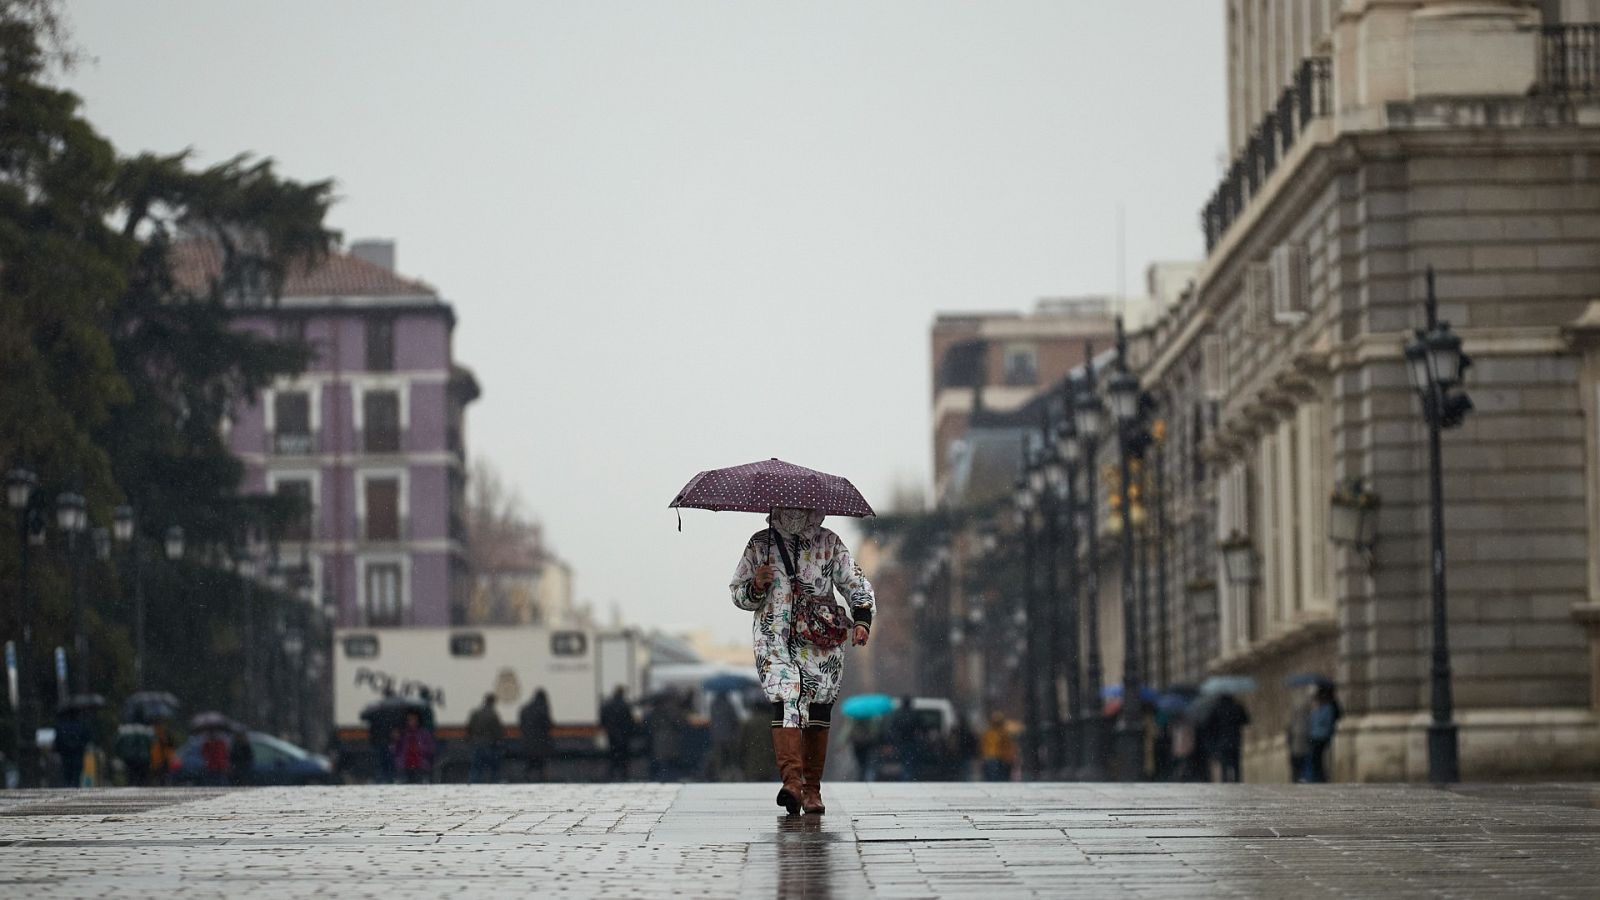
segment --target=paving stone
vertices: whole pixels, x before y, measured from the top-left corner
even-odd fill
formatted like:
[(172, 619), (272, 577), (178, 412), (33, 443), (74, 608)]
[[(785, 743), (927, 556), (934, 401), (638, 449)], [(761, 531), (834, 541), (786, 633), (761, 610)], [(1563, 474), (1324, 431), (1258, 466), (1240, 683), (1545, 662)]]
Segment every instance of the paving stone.
[(1417, 786), (998, 784), (841, 784), (828, 787), (828, 816), (787, 818), (773, 805), (771, 785), (560, 785), (295, 788), (228, 791), (152, 790), (23, 791), (0, 794), (0, 896), (63, 897), (319, 896), (404, 898), (416, 896), (797, 897), (1193, 897), (1591, 897), (1600, 878), (1600, 785), (1468, 785), (1446, 790)]

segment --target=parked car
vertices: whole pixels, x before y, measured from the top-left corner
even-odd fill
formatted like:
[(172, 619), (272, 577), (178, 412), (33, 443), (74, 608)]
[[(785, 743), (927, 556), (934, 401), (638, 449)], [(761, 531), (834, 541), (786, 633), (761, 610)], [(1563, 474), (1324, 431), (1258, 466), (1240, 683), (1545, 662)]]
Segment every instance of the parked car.
[[(299, 785), (335, 783), (331, 762), (327, 758), (265, 733), (250, 731), (248, 735), (254, 761), (249, 785)], [(179, 748), (177, 766), (173, 772), (174, 781), (181, 784), (199, 784), (203, 782), (201, 752), (202, 735), (194, 734)]]

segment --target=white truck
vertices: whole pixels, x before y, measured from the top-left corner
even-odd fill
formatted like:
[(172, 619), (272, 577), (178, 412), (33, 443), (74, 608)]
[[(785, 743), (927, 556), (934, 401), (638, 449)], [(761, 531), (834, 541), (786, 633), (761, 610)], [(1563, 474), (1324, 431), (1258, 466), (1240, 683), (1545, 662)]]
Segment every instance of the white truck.
[(506, 726), (507, 756), (518, 757), (519, 712), (539, 688), (547, 691), (557, 757), (596, 756), (603, 748), (603, 734), (599, 726), (599, 707), (618, 685), (636, 702), (643, 694), (649, 661), (646, 641), (635, 632), (517, 626), (495, 627), (337, 629), (334, 636), (333, 705), (342, 772), (357, 778), (373, 770), (373, 751), (362, 711), (385, 697), (386, 690), (399, 697), (427, 702), (441, 748), (435, 770), (447, 781), (464, 775), (468, 757), (463, 742), (467, 719), (488, 694), (494, 696), (498, 714)]

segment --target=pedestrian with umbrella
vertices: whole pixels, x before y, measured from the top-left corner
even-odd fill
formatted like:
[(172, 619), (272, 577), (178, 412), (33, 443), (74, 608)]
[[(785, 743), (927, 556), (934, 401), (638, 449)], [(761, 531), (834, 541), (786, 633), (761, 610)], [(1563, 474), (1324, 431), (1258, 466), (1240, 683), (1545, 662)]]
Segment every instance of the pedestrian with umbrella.
[(389, 784), (395, 782), (397, 773), (394, 762), (393, 745), (408, 712), (417, 714), (420, 727), (430, 731), (427, 726), (428, 706), (422, 702), (399, 696), (390, 687), (384, 686), (382, 698), (362, 709), (359, 714), (360, 718), (368, 723), (368, 742), (375, 762), (374, 783)]
[[(837, 534), (821, 526), (825, 515), (872, 516), (871, 508), (847, 479), (775, 460), (699, 473), (672, 502), (670, 506), (767, 513), (768, 527), (753, 534), (744, 549), (729, 587), (734, 605), (753, 614), (752, 636), (757, 673), (771, 709), (773, 751), (782, 783), (775, 802), (790, 814), (826, 812), (820, 791), (825, 766), (831, 713), (842, 681), (845, 642), (866, 645), (877, 603), (871, 586)], [(834, 601), (835, 591), (846, 597), (848, 612)]]

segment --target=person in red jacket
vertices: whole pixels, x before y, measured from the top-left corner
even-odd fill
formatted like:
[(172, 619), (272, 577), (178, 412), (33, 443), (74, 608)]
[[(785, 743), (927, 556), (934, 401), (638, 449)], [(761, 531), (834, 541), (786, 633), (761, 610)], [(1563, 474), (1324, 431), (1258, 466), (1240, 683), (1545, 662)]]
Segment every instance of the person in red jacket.
[(200, 754), (202, 766), (202, 779), (205, 784), (212, 786), (222, 786), (228, 784), (231, 771), (230, 748), (225, 734), (219, 730), (207, 731), (200, 745)]
[(402, 782), (411, 783), (425, 783), (430, 780), (436, 746), (433, 736), (421, 723), (420, 713), (413, 710), (407, 712), (404, 725), (395, 738), (392, 749), (396, 770)]

